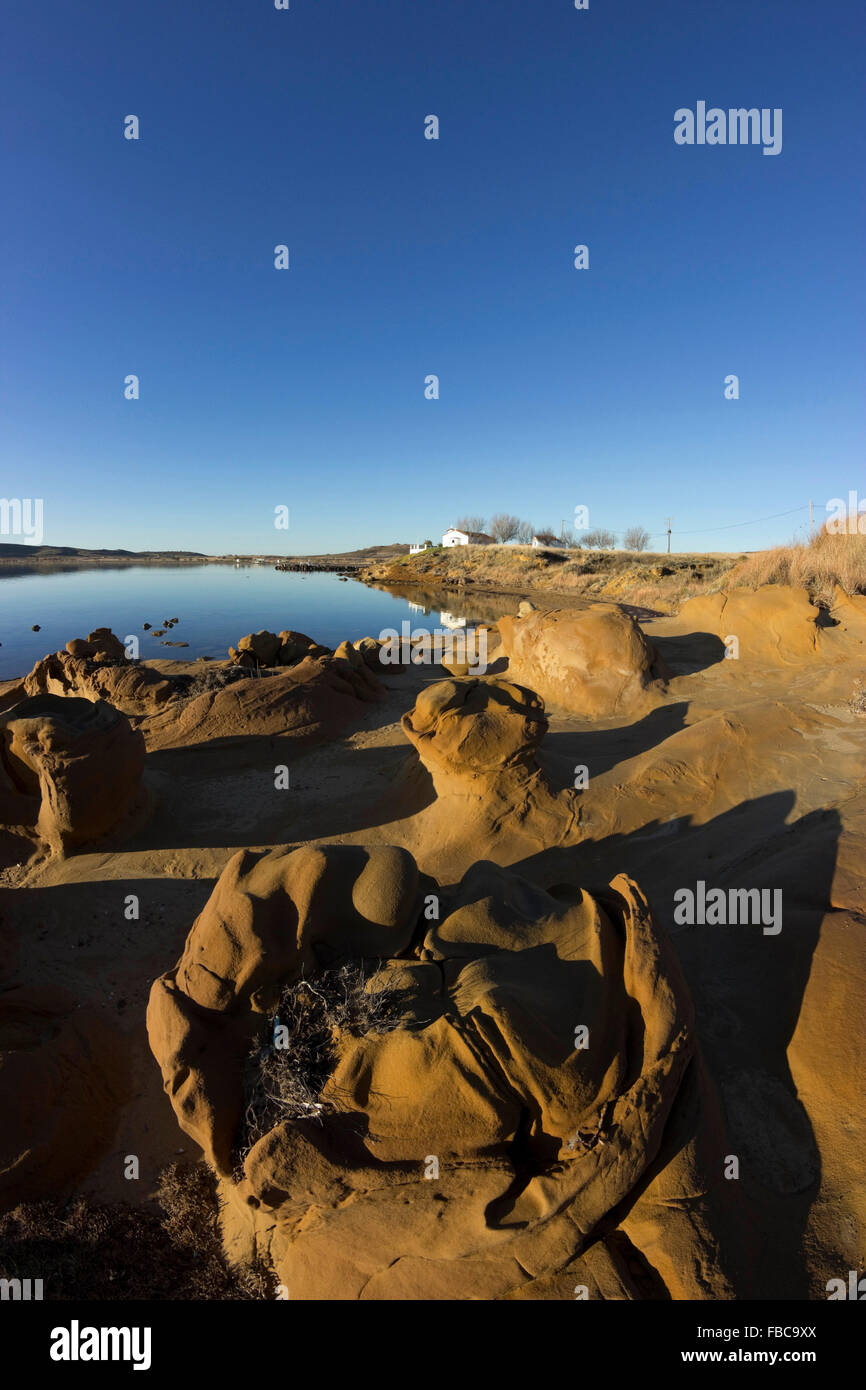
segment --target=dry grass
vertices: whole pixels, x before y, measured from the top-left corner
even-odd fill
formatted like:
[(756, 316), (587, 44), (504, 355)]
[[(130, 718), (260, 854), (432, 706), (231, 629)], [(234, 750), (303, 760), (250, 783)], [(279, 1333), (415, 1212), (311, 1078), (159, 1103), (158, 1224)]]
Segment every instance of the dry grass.
[(202, 670), (194, 675), (180, 674), (171, 677), (180, 694), (182, 700), (188, 702), (204, 694), (217, 692), (232, 684), (249, 679), (266, 679), (274, 673), (271, 669), (222, 664), (203, 666)]
[(123, 1204), (102, 1204), (77, 1196), (66, 1202), (45, 1200), (21, 1205), (0, 1217), (0, 1276), (43, 1280), (45, 1300), (247, 1300), (273, 1297), (275, 1284), (262, 1270), (234, 1270), (225, 1260), (220, 1239), (215, 1179), (205, 1163), (190, 1165), (172, 1164), (161, 1173), (155, 1198), (162, 1212)]
[(839, 586), (848, 594), (866, 593), (866, 535), (852, 534), (831, 534), (824, 529), (810, 542), (796, 542), (750, 555), (732, 570), (730, 582), (739, 586), (756, 587), (766, 584), (786, 584), (807, 589), (812, 597), (827, 606), (832, 603), (835, 587)]
[(404, 555), (386, 565), (368, 571), (365, 577), (387, 584), (453, 588), (485, 588), (495, 591), (529, 593), (535, 591), (627, 603), (665, 611), (674, 611), (684, 599), (706, 590), (711, 585), (718, 587), (737, 560), (735, 555), (673, 555), (606, 550), (545, 551), (522, 546), (501, 545), (482, 547), (437, 548), (415, 556)]
[(366, 577), (385, 584), (453, 588), (484, 588), (506, 592), (545, 592), (618, 602), (663, 612), (674, 612), (690, 597), (725, 589), (777, 583), (805, 588), (823, 607), (831, 604), (836, 585), (850, 594), (866, 593), (866, 535), (831, 534), (824, 530), (811, 543), (799, 542), (749, 554), (653, 554), (611, 550), (543, 551), (517, 545), (438, 548), (413, 556), (403, 555), (366, 573)]
[(336, 1064), (336, 1038), (339, 1031), (360, 1035), (390, 1031), (398, 1026), (400, 1013), (397, 991), (375, 987), (377, 967), (369, 971), (363, 962), (351, 961), (319, 973), (314, 979), (302, 978), (284, 988), (277, 1008), (268, 1020), (268, 1042), (255, 1046), (248, 1057), (244, 1077), (246, 1106), (244, 1123), (237, 1150), (237, 1173), (250, 1149), (278, 1123), (291, 1119), (319, 1119), (326, 1108), (321, 1093)]

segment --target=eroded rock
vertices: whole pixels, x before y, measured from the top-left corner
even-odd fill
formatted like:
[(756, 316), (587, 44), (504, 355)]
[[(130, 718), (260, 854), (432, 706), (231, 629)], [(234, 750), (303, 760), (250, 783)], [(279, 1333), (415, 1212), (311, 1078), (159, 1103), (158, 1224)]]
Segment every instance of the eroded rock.
[(144, 739), (123, 714), (104, 702), (50, 695), (29, 696), (0, 716), (0, 759), (4, 786), (0, 795), (0, 814), (6, 827), (30, 835), (59, 854), (99, 839), (120, 826), (143, 801), (142, 780), (145, 752)]
[[(235, 1261), (264, 1256), (295, 1299), (574, 1297), (557, 1291), (615, 1224), (639, 1265), (674, 1298), (733, 1297), (724, 1229), (739, 1198), (723, 1178), (724, 1131), (696, 1046), (692, 1005), (676, 960), (637, 886), (620, 875), (600, 897), (561, 888), (550, 894), (510, 871), (479, 863), (450, 895), (421, 880), (409, 855), (393, 849), (331, 846), (232, 859), (194, 926), (178, 967), (154, 983), (148, 1015), (149, 1036), (179, 1123), (196, 1139), (221, 1177), (225, 1244)], [(367, 986), (392, 1001), (389, 1026), (333, 1028), (333, 1058), (315, 1116), (289, 1112), (246, 1143), (250, 1076), (243, 1063), (243, 1034), (254, 1049), (247, 1068), (278, 1055), (271, 1045), (288, 981), (315, 991), (332, 989), (334, 963), (374, 958), (379, 967)], [(635, 1288), (627, 1279), (610, 1279), (611, 1255), (593, 1287)], [(281, 1066), (302, 1066), (301, 1054), (288, 1051)]]
[(566, 609), (547, 611), (526, 611), (519, 617), (503, 617), (499, 623), (503, 652), (508, 658), (508, 676), (538, 692), (549, 706), (585, 716), (603, 717), (645, 711), (660, 698), (664, 670), (655, 650), (633, 618), (616, 608), (596, 606), (585, 609)]

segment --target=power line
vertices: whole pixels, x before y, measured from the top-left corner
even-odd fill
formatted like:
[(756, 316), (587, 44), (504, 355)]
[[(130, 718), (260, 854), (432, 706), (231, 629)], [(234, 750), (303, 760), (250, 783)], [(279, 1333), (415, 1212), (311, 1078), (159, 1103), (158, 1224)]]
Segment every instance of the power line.
[[(745, 521), (727, 524), (719, 527), (692, 530), (674, 531), (670, 530), (670, 521), (666, 530), (654, 533), (648, 533), (650, 539), (669, 536), (712, 534), (716, 532), (748, 526), (809, 510), (811, 504), (808, 503), (785, 511)], [(626, 532), (613, 532), (617, 539), (621, 539), (625, 536)], [(590, 529), (608, 529), (595, 527)]]
[(795, 514), (809, 509), (809, 503), (789, 510), (748, 521), (728, 524), (720, 527), (710, 528), (705, 528), (701, 530), (676, 532), (674, 534), (682, 535), (689, 534), (705, 534), (717, 531), (732, 529), (755, 524), (765, 521)]

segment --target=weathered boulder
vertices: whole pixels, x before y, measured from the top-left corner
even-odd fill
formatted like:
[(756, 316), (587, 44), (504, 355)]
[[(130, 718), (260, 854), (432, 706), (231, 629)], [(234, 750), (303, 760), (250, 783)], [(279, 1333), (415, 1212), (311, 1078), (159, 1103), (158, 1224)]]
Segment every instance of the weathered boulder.
[(356, 651), (360, 653), (367, 665), (377, 669), (380, 665), (380, 641), (372, 637), (368, 636), (357, 640), (353, 645)]
[(293, 665), (307, 657), (313, 657), (330, 655), (330, 649), (303, 633), (292, 630), (283, 630), (279, 635), (281, 644), (279, 649), (277, 658), (279, 664), (284, 666)]
[(264, 630), (239, 638), (238, 648), (228, 647), (229, 657), (232, 663), (256, 670), (262, 668), (285, 666), (292, 666), (309, 657), (330, 655), (330, 650), (302, 632), (286, 629), (277, 634)]
[(661, 695), (662, 678), (666, 674), (657, 653), (633, 618), (614, 607), (595, 606), (585, 609), (567, 609), (547, 611), (528, 611), (518, 617), (503, 616), (499, 623), (503, 652), (508, 658), (508, 676), (538, 692), (548, 706), (584, 716), (606, 717), (648, 709)]
[(276, 665), (279, 651), (282, 644), (278, 635), (266, 630), (261, 630), (256, 633), (241, 637), (238, 642), (238, 649), (240, 653), (250, 652), (259, 666), (267, 666)]
[(119, 711), (105, 703), (50, 695), (31, 696), (0, 715), (0, 757), (4, 786), (0, 792), (0, 811), (7, 827), (31, 828), (36, 838), (60, 854), (114, 831), (143, 801), (142, 780), (145, 752), (144, 738)]
[(96, 661), (107, 660), (111, 662), (126, 660), (126, 650), (123, 643), (107, 628), (99, 628), (90, 633), (87, 639), (73, 639), (66, 644), (66, 651), (71, 655), (78, 657), (88, 657)]

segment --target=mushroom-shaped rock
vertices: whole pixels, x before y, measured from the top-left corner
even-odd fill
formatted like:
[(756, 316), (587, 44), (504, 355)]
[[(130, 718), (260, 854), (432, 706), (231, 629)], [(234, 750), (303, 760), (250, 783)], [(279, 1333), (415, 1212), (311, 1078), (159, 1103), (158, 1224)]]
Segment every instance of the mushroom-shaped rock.
[(402, 717), (401, 726), (438, 785), (440, 776), (444, 779), (443, 788), (454, 778), (498, 777), (506, 769), (535, 770), (537, 750), (547, 730), (547, 721), (543, 702), (533, 691), (506, 681), (455, 678), (438, 682), (424, 689), (418, 697), (414, 708)]
[[(417, 811), (418, 853), (428, 868), (426, 845), (436, 846), (436, 865), (448, 865), (458, 874), (480, 854), (498, 861), (501, 853), (506, 862), (557, 845), (578, 841), (581, 809), (577, 792), (570, 787), (558, 792), (551, 785), (537, 755), (548, 725), (543, 702), (535, 692), (502, 679), (453, 679), (437, 682), (421, 692), (413, 709), (402, 717), (402, 728), (433, 781), (435, 800)], [(395, 786), (395, 793), (413, 804), (423, 792), (418, 780), (418, 767), (407, 766)]]

